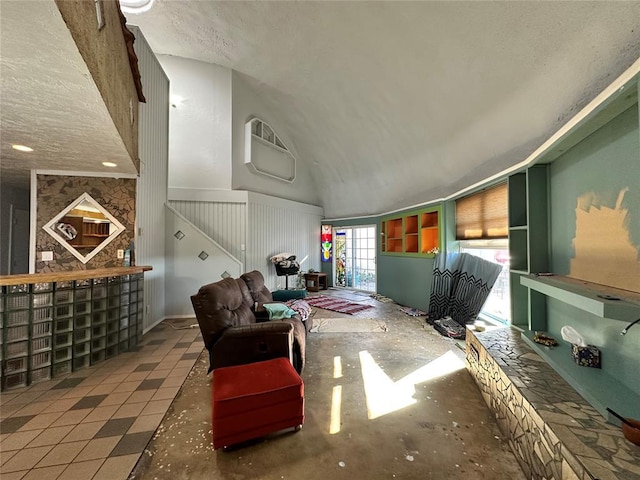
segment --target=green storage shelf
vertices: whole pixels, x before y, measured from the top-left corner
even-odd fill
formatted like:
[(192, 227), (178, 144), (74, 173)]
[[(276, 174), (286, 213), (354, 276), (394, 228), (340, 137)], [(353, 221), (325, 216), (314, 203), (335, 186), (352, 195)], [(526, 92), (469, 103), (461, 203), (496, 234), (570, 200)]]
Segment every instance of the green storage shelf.
[[(521, 332), (522, 339), (537, 353), (545, 360), (586, 400), (600, 413), (611, 422), (616, 424), (620, 423), (606, 411), (607, 406), (617, 412), (624, 412), (625, 417), (640, 418), (640, 396), (635, 392), (601, 369), (576, 365), (572, 358), (570, 345), (560, 339), (557, 347), (546, 347), (534, 342), (533, 338), (536, 332), (530, 331)], [(603, 358), (602, 362), (606, 362), (606, 358)]]
[[(599, 285), (567, 277), (555, 276), (523, 276), (520, 280), (522, 285), (550, 297), (555, 298), (580, 309), (600, 317), (627, 322), (632, 321), (640, 317), (640, 294)], [(619, 300), (610, 300), (599, 295), (619, 298)]]

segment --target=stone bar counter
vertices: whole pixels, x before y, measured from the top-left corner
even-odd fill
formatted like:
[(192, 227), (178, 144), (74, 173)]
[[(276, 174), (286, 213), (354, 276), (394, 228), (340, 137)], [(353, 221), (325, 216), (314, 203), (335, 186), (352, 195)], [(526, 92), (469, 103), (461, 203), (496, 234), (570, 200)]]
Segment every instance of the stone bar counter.
[(478, 385), (485, 401), (494, 414), (501, 429), (508, 438), (511, 448), (529, 479), (580, 480), (640, 479), (640, 448), (625, 439), (620, 428), (611, 424), (567, 383), (560, 375), (526, 344), (517, 330), (510, 328), (500, 329), (479, 333), (468, 330), (466, 341), (466, 365)]
[(144, 272), (152, 269), (147, 266), (128, 267), (20, 275), (0, 276), (0, 339), (1, 391), (21, 387), (69, 373), (100, 362), (136, 347), (142, 336), (144, 304), (143, 298)]

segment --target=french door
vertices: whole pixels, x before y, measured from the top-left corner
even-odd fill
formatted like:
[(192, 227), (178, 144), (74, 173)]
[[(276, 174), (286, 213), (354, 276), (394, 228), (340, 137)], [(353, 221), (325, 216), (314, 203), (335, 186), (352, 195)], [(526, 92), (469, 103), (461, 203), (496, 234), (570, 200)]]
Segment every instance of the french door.
[(335, 286), (349, 288), (371, 292), (376, 292), (376, 225), (353, 227), (334, 227), (334, 241), (335, 249), (334, 272)]

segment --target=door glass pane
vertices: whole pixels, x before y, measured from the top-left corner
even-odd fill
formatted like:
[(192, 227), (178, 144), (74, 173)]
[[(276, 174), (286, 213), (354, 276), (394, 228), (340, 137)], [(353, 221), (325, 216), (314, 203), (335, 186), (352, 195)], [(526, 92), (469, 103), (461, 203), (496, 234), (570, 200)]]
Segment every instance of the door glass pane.
[(348, 227), (336, 229), (336, 278), (335, 285), (360, 290), (375, 292), (376, 288), (376, 226), (367, 227)]

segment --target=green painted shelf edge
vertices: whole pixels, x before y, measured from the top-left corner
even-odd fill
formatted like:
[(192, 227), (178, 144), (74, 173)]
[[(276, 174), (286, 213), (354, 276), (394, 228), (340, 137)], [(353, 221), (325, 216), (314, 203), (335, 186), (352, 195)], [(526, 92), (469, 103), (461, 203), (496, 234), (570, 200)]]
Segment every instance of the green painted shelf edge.
[[(569, 344), (560, 339), (557, 347), (546, 347), (534, 342), (533, 338), (536, 333), (528, 330), (521, 333), (523, 340), (540, 356), (546, 361), (589, 403), (605, 418), (612, 424), (620, 425), (619, 421), (605, 410), (608, 407), (626, 417), (640, 418), (640, 395), (601, 369), (576, 365), (572, 358)], [(602, 358), (602, 362), (606, 362), (606, 358)]]
[[(563, 276), (537, 276), (522, 276), (520, 280), (522, 285), (548, 296), (562, 301), (575, 307), (603, 318), (628, 322), (632, 321), (640, 317), (640, 294), (604, 286)], [(597, 295), (610, 295), (620, 298), (620, 300), (607, 300)]]

